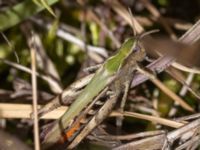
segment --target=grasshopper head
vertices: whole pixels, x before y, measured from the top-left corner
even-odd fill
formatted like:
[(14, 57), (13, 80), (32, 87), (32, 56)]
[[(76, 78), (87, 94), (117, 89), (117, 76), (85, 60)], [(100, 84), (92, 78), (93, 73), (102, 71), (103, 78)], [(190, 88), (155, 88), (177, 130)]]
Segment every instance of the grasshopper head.
[(135, 44), (134, 45), (132, 49), (132, 54), (135, 56), (133, 56), (135, 61), (139, 62), (143, 61), (146, 55), (146, 52), (141, 42), (136, 38)]
[(144, 38), (148, 38), (147, 36), (150, 34), (155, 33), (159, 31), (160, 30), (156, 29), (154, 30), (150, 30), (152, 31), (145, 32), (140, 35), (136, 36), (135, 41), (135, 43), (132, 50), (133, 52), (134, 54), (135, 52), (135, 59), (136, 61), (140, 61), (144, 60), (144, 59), (146, 55), (146, 51), (142, 43), (142, 39)]

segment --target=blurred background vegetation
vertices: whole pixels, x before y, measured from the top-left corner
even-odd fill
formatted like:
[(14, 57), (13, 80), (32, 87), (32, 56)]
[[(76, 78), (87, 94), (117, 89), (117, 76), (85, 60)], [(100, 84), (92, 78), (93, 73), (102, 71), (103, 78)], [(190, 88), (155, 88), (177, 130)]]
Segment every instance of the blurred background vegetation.
[[(101, 63), (109, 56), (113, 54), (125, 39), (133, 35), (131, 27), (123, 17), (123, 10), (121, 13), (116, 11), (117, 6), (116, 2), (124, 9), (130, 8), (137, 21), (144, 27), (146, 31), (153, 29), (160, 29), (159, 34), (167, 36), (170, 38), (177, 38), (184, 34), (200, 17), (200, 0), (195, 0), (191, 1), (185, 0), (127, 0), (114, 1), (110, 0), (98, 0), (94, 1), (90, 0), (79, 0), (75, 1), (65, 0), (0, 0), (0, 29), (1, 33), (0, 40), (0, 99), (2, 103), (16, 103), (31, 104), (31, 78), (30, 74), (14, 67), (8, 64), (12, 63), (31, 68), (30, 48), (28, 43), (29, 37), (28, 32), (31, 31), (37, 34), (41, 42), (40, 53), (37, 54), (37, 60), (38, 72), (49, 77), (55, 81), (59, 88), (52, 90), (48, 83), (42, 79), (38, 77), (39, 104), (44, 104), (76, 80), (87, 74), (83, 69), (90, 66)], [(131, 90), (126, 109), (139, 112), (150, 113), (147, 111), (135, 108), (143, 105), (151, 108), (150, 114), (155, 111), (160, 116), (168, 118), (178, 117), (192, 114), (178, 105), (164, 93), (159, 90), (154, 84), (149, 81), (139, 86), (135, 89)], [(33, 146), (32, 122), (28, 119), (1, 119), (1, 127), (10, 133), (15, 135), (31, 147)], [(199, 102), (196, 97), (189, 92), (181, 96), (180, 93), (183, 85), (166, 73), (161, 73), (158, 77), (166, 86), (181, 97), (198, 112), (200, 107)], [(124, 127), (124, 133), (130, 133), (142, 131), (146, 131), (160, 128), (169, 129), (168, 127), (158, 127), (156, 124), (145, 121), (139, 119), (127, 118)], [(200, 75), (195, 75), (191, 84), (192, 89), (199, 92), (200, 84)], [(181, 75), (186, 79), (188, 73), (181, 72)], [(109, 119), (107, 123), (114, 124), (113, 119)], [(150, 101), (149, 107), (145, 105)], [(39, 123), (44, 125), (44, 120)], [(91, 49), (86, 46), (90, 45)], [(138, 101), (135, 106), (136, 99)], [(95, 47), (98, 50), (94, 51)], [(177, 111), (174, 114), (173, 110)]]

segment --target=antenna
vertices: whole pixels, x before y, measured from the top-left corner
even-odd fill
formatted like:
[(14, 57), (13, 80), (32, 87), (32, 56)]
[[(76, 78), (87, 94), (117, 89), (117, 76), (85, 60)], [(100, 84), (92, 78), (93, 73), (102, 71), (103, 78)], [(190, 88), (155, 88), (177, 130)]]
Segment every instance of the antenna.
[(139, 36), (139, 39), (141, 39), (148, 35), (159, 32), (161, 30), (157, 29), (153, 29), (155, 30), (151, 30), (143, 33)]
[(131, 21), (133, 34), (135, 37), (137, 34), (137, 33), (134, 22), (133, 17), (132, 10), (131, 12), (130, 6), (128, 9)]

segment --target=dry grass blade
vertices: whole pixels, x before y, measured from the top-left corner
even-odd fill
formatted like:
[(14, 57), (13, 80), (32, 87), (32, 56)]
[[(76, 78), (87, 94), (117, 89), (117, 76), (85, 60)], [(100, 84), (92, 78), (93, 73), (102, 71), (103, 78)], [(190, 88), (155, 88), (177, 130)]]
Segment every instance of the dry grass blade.
[(173, 67), (182, 71), (196, 74), (200, 74), (200, 70), (195, 68), (191, 68), (178, 63), (174, 62), (172, 64)]
[(156, 131), (148, 131), (134, 134), (122, 135), (112, 135), (100, 136), (98, 137), (106, 140), (131, 140), (139, 138), (143, 138), (157, 135), (163, 134), (166, 132), (162, 130), (158, 130)]
[(167, 138), (169, 143), (173, 143), (173, 142), (184, 134), (184, 133), (188, 132), (192, 132), (196, 131), (194, 129), (199, 127), (200, 125), (200, 119), (196, 119), (198, 120), (195, 120), (185, 125), (180, 128), (173, 131), (167, 134)]
[[(30, 115), (32, 112), (32, 105), (28, 104), (13, 104), (1, 103), (0, 106), (1, 113), (0, 114), (0, 118), (6, 118), (21, 119), (19, 118), (24, 119), (22, 118), (27, 119), (31, 119), (30, 116)], [(50, 112), (41, 117), (41, 119), (57, 119), (65, 112), (68, 107), (60, 106), (62, 107), (57, 108), (57, 109)], [(38, 109), (41, 108), (40, 104), (39, 106), (38, 104)]]
[(31, 52), (31, 60), (32, 76), (32, 89), (33, 105), (34, 122), (34, 138), (35, 150), (40, 150), (40, 146), (39, 131), (38, 117), (37, 113), (38, 115), (37, 106), (38, 104), (37, 100), (38, 102), (37, 95), (37, 86), (36, 69), (36, 49), (34, 44), (35, 42), (35, 37), (34, 33), (30, 39), (29, 37), (29, 41), (28, 41)]
[[(193, 136), (193, 131), (194, 133), (196, 128), (197, 130), (200, 124), (200, 119), (198, 119), (185, 125), (173, 131), (172, 131), (166, 135), (165, 134), (147, 138), (140, 140), (128, 143), (121, 146), (117, 148), (115, 148), (115, 150), (132, 149), (136, 149), (141, 150), (146, 149), (150, 150), (161, 149), (168, 149), (169, 143), (172, 143), (179, 138), (185, 133), (187, 133), (192, 132), (191, 136), (192, 134)], [(180, 146), (176, 148), (179, 149), (180, 149), (184, 147), (190, 147), (192, 142), (194, 145), (191, 147), (198, 147), (196, 146), (200, 143), (195, 141), (197, 141), (196, 136), (195, 136), (190, 139), (192, 140), (189, 140)], [(199, 135), (198, 138), (199, 140)]]
[(184, 100), (173, 92), (168, 88), (160, 81), (158, 79), (154, 79), (152, 80), (151, 80), (154, 84), (166, 94), (170, 97), (176, 102), (178, 102), (178, 104), (179, 104), (185, 109), (189, 111), (194, 112), (194, 109), (189, 105), (185, 102), (184, 101)]
[(200, 113), (195, 113), (197, 114), (188, 115), (190, 116), (184, 116), (179, 118), (173, 119), (179, 122), (187, 120), (190, 120), (200, 118)]
[(111, 116), (119, 116), (123, 115), (128, 117), (132, 117), (140, 119), (142, 119), (154, 122), (167, 126), (175, 128), (178, 128), (184, 125), (185, 124), (174, 121), (158, 117), (147, 115), (142, 114), (133, 112), (125, 112), (122, 114), (118, 112), (113, 112), (112, 111)]
[(162, 147), (164, 143), (166, 137), (165, 134), (161, 134), (163, 135), (159, 135), (151, 137), (150, 137), (136, 141), (128, 143), (113, 149), (114, 150), (125, 150), (129, 149), (144, 150), (155, 150), (162, 149)]
[(200, 37), (200, 20), (198, 20), (184, 35), (179, 38), (179, 42), (180, 41), (187, 44), (192, 44), (198, 41)]
[[(184, 150), (182, 149), (193, 150), (191, 148), (193, 144), (194, 147), (195, 142), (199, 142), (199, 136), (195, 136), (195, 137), (188, 141), (182, 144), (174, 150)], [(195, 149), (197, 148), (196, 146)]]

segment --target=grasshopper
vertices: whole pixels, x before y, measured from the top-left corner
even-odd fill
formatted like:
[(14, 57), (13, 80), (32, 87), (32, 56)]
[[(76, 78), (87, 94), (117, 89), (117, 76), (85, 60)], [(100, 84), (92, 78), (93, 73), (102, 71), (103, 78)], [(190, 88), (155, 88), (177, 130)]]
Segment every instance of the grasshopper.
[[(82, 120), (86, 112), (88, 112), (87, 107), (90, 106), (99, 95), (103, 96), (106, 92), (106, 88), (110, 89), (112, 94), (110, 95), (108, 100), (103, 102), (105, 104), (100, 106), (99, 111), (95, 113), (95, 117), (91, 118), (89, 122), (89, 126), (85, 126), (80, 133), (76, 138), (75, 143), (69, 148), (72, 148), (78, 144), (84, 136), (85, 137), (88, 133), (87, 131), (92, 129), (102, 121), (110, 112), (116, 101), (121, 94), (124, 89), (124, 93), (121, 108), (123, 108), (127, 94), (132, 77), (133, 73), (137, 70), (138, 66), (138, 62), (144, 60), (146, 53), (142, 45), (139, 41), (140, 37), (130, 38), (125, 41), (122, 45), (117, 54), (107, 59), (103, 65), (98, 69), (93, 77), (86, 87), (82, 91), (66, 112), (63, 115), (63, 116), (52, 125), (47, 128), (43, 133), (43, 144), (44, 148), (49, 147), (58, 141), (63, 134), (63, 132), (67, 135), (75, 133), (77, 129), (76, 127), (80, 125), (78, 121)], [(104, 109), (104, 111), (101, 115), (101, 113)], [(79, 117), (81, 114), (82, 118)], [(65, 138), (70, 138), (69, 136)], [(98, 120), (94, 118), (98, 118)]]

